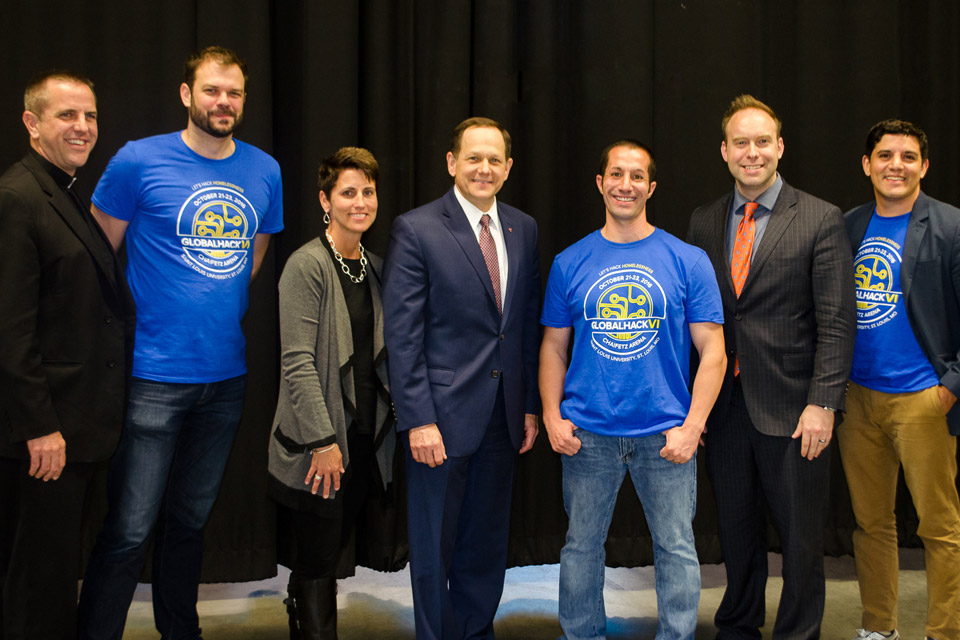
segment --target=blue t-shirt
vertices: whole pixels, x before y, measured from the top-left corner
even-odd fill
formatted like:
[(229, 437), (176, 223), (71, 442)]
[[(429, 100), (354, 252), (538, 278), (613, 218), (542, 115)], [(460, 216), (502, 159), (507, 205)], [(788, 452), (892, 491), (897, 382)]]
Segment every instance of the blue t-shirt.
[(857, 329), (851, 378), (856, 383), (871, 389), (888, 393), (904, 393), (929, 388), (940, 383), (935, 370), (922, 351), (910, 325), (901, 286), (902, 249), (910, 217), (909, 213), (894, 217), (883, 217), (874, 213), (855, 258), (855, 275), (857, 306)]
[(688, 413), (691, 398), (689, 390), (690, 323), (709, 322), (723, 324), (723, 310), (715, 272), (704, 252), (657, 228), (650, 236), (632, 243), (614, 243), (604, 238), (599, 229), (562, 252), (555, 259), (549, 275), (541, 323), (549, 327), (574, 327), (572, 356), (565, 380), (561, 415), (583, 429), (602, 435), (636, 437), (658, 433), (681, 424)]
[(137, 307), (137, 316), (133, 376), (164, 382), (197, 383), (220, 381), (246, 373), (245, 342), (240, 323), (247, 307), (255, 234), (271, 234), (283, 229), (281, 177), (278, 162), (259, 149), (235, 140), (235, 151), (229, 158), (214, 160), (202, 157), (190, 149), (177, 132), (126, 143), (111, 160), (91, 199), (107, 215), (130, 222), (125, 235), (128, 259), (126, 275)]

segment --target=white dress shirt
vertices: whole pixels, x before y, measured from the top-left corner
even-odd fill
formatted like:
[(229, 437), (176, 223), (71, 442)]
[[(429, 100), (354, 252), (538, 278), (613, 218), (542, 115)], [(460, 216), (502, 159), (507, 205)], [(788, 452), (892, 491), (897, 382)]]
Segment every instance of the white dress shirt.
[(489, 211), (482, 211), (466, 199), (455, 185), (454, 189), (455, 195), (471, 226), (479, 244), (480, 233), (482, 229), (481, 218), (484, 213), (489, 214), (491, 219), (489, 224), (489, 228), (496, 247), (500, 276), (501, 301), (505, 303), (506, 297), (508, 273), (508, 263), (502, 226), (499, 220), (496, 199)]

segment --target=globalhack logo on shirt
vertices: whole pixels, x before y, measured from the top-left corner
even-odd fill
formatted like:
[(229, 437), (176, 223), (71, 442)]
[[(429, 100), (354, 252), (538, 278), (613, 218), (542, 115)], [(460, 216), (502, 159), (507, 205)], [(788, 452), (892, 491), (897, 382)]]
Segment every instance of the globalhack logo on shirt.
[(899, 271), (898, 267), (901, 262), (900, 245), (888, 238), (878, 236), (865, 239), (856, 255), (855, 266), (855, 276), (858, 329), (871, 329), (880, 326), (896, 317), (896, 305), (902, 293), (898, 288), (898, 283), (894, 281), (894, 273)]
[(584, 314), (591, 337), (591, 343), (598, 354), (610, 360), (624, 362), (640, 358), (650, 353), (659, 341), (658, 337), (666, 306), (665, 295), (661, 286), (654, 277), (650, 268), (640, 264), (621, 264), (604, 269), (597, 280), (588, 290), (584, 304)]
[(243, 189), (230, 183), (219, 181), (206, 181), (193, 186), (194, 191), (181, 207), (177, 220), (177, 232), (183, 251), (183, 259), (200, 273), (212, 278), (222, 279), (234, 277), (243, 271), (249, 259), (253, 241), (257, 231), (258, 217), (252, 204), (243, 194)]

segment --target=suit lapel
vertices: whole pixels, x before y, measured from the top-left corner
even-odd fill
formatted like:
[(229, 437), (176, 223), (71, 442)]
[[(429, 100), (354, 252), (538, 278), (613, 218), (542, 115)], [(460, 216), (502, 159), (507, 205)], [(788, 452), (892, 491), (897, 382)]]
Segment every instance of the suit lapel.
[(846, 216), (845, 222), (848, 229), (848, 234), (854, 255), (859, 249), (875, 210), (875, 202), (870, 204), (859, 207)]
[(914, 204), (913, 211), (910, 218), (904, 243), (901, 267), (901, 286), (905, 299), (909, 299), (909, 291), (912, 285), (918, 255), (924, 235), (928, 232), (929, 216), (929, 202), (926, 196), (921, 192)]
[[(49, 204), (85, 247), (111, 287), (115, 295), (120, 299), (120, 290), (117, 280), (117, 269), (116, 258), (105, 236), (94, 221), (92, 225), (82, 218), (82, 214), (69, 196), (55, 183), (53, 178), (29, 155), (23, 163), (30, 170), (49, 199)], [(94, 227), (100, 237), (93, 237)]]
[[(101, 237), (94, 238), (93, 230), (86, 220), (82, 219), (81, 214), (69, 197), (61, 191), (54, 192), (51, 204), (61, 217), (70, 227), (87, 249), (110, 285), (115, 292), (119, 290), (116, 278), (115, 254), (104, 236), (98, 232)], [(94, 220), (94, 225), (98, 224)]]
[(748, 289), (765, 262), (769, 259), (783, 234), (793, 221), (797, 213), (797, 202), (795, 190), (784, 182), (779, 196), (771, 213), (759, 244), (754, 250), (754, 255), (746, 281), (741, 295)]
[(502, 292), (503, 311), (502, 316), (505, 323), (511, 310), (521, 268), (520, 263), (521, 250), (520, 245), (519, 231), (513, 229), (519, 224), (514, 218), (512, 212), (507, 211), (505, 206), (498, 204), (498, 214), (504, 241), (508, 264), (508, 276), (507, 289)]
[(732, 193), (720, 203), (714, 213), (713, 220), (713, 228), (710, 236), (716, 244), (708, 254), (719, 258), (719, 262), (714, 265), (716, 273), (721, 274), (719, 280), (724, 285), (726, 290), (735, 296), (735, 290), (733, 282), (727, 244), (727, 229), (733, 195)]
[[(495, 295), (489, 273), (475, 234), (466, 216), (451, 189), (444, 200), (443, 223), (459, 245), (475, 271), (492, 305), (496, 308)], [(508, 247), (508, 257), (510, 252)]]

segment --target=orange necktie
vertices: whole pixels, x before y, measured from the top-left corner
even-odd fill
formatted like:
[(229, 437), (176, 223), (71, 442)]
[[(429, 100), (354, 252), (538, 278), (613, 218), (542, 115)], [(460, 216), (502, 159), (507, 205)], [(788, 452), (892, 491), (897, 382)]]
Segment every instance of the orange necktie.
[[(738, 225), (731, 263), (731, 274), (736, 294), (739, 298), (750, 269), (756, 227), (754, 215), (759, 205), (755, 202), (746, 202), (744, 209), (744, 215)], [(740, 372), (738, 356), (735, 360), (734, 375), (738, 376)]]

